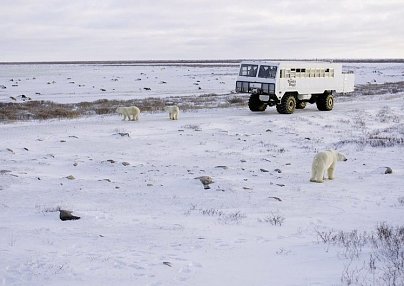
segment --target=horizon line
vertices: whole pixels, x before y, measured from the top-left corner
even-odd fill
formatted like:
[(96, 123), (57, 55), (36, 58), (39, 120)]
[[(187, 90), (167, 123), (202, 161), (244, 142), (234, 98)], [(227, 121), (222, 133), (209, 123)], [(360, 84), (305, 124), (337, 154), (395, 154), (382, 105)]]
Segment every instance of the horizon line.
[(177, 63), (182, 64), (213, 63), (223, 63), (234, 64), (239, 63), (242, 61), (322, 61), (348, 63), (346, 62), (359, 63), (386, 63), (390, 62), (397, 63), (404, 63), (404, 58), (309, 58), (303, 59), (289, 58), (277, 58), (255, 59), (249, 59), (224, 59), (184, 60), (71, 60), (49, 61), (10, 61), (0, 62), (0, 65), (25, 64), (154, 64), (175, 64)]

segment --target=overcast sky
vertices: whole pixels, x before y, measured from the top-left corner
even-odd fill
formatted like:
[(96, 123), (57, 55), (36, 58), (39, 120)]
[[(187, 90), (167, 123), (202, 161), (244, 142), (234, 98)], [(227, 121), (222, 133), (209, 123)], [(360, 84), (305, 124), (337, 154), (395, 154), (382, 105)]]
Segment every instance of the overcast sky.
[(0, 62), (15, 61), (101, 60), (150, 60), (272, 58), (404, 58), (404, 0), (186, 0), (7, 0), (0, 0)]

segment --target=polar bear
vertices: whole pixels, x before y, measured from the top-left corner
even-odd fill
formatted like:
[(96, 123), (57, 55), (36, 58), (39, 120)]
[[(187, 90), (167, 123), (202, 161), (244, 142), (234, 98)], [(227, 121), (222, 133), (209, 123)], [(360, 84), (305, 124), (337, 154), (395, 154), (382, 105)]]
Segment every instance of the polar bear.
[(179, 107), (175, 105), (171, 106), (166, 106), (165, 109), (164, 107), (165, 111), (169, 112), (169, 118), (172, 120), (178, 120), (179, 111)]
[[(134, 121), (139, 119), (140, 110), (138, 107), (134, 106), (131, 106), (127, 107), (118, 107), (116, 110), (116, 111), (124, 116), (123, 120), (126, 120), (127, 117), (129, 121), (130, 120)], [(132, 120), (131, 118), (132, 115)]]
[(347, 161), (347, 158), (342, 154), (335, 150), (327, 150), (318, 153), (314, 158), (312, 165), (312, 175), (310, 181), (313, 182), (322, 183), (324, 179), (324, 174), (326, 170), (328, 174), (328, 179), (330, 180), (334, 179), (335, 166), (337, 161)]

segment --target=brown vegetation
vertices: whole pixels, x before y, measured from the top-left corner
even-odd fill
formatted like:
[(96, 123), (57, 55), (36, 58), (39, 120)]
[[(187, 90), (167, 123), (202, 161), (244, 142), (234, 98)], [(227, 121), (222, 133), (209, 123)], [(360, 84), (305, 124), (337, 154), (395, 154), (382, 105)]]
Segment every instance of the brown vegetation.
[(98, 115), (115, 113), (117, 106), (128, 106), (135, 105), (139, 107), (142, 112), (154, 112), (163, 111), (165, 105), (178, 105), (183, 110), (210, 108), (223, 108), (239, 106), (245, 106), (248, 99), (247, 95), (229, 95), (206, 94), (193, 97), (189, 96), (175, 97), (138, 99), (126, 100), (112, 100), (102, 99), (92, 102), (83, 102), (71, 104), (62, 104), (49, 101), (29, 101), (22, 103), (0, 103), (0, 121), (17, 120), (25, 120), (36, 119), (43, 120), (57, 118), (73, 118), (85, 115)]

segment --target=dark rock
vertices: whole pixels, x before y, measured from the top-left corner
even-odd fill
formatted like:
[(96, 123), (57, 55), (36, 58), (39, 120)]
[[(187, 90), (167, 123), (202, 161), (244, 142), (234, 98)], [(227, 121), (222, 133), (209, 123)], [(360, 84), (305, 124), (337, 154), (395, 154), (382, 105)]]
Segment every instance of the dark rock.
[(123, 137), (125, 136), (130, 137), (129, 133), (120, 132), (118, 133), (117, 134)]
[(76, 220), (80, 219), (80, 217), (73, 215), (72, 216), (72, 211), (64, 210), (59, 210), (60, 214), (60, 218), (62, 221), (71, 220)]
[(268, 170), (261, 168), (260, 167), (260, 171), (263, 172), (270, 172)]
[(218, 168), (226, 170), (229, 168), (226, 166), (215, 166), (215, 168)]
[(213, 179), (209, 176), (199, 176), (201, 177), (197, 177), (194, 179), (199, 179), (202, 184), (203, 184), (205, 190), (206, 189), (210, 189), (210, 186), (208, 186), (212, 183), (214, 183)]
[(282, 171), (281, 170), (277, 168), (278, 169), (273, 170), (278, 173), (282, 173)]
[(386, 167), (385, 174), (392, 174), (393, 172), (391, 168), (390, 167)]

